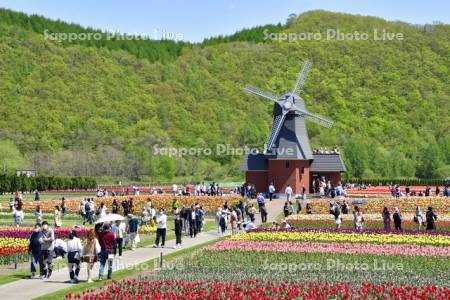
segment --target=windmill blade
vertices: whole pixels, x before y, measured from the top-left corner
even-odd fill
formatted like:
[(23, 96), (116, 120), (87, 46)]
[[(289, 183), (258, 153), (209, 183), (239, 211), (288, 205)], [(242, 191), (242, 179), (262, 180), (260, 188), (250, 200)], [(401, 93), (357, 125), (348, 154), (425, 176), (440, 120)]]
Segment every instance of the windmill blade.
[(333, 126), (333, 121), (329, 119), (327, 119), (315, 114), (307, 112), (306, 115), (307, 118), (312, 121), (325, 127), (330, 128)]
[(268, 140), (268, 143), (266, 148), (266, 152), (270, 151), (274, 144), (283, 124), (287, 111), (280, 115), (276, 116), (276, 117), (273, 124), (271, 134)]
[(292, 94), (296, 94), (300, 93), (301, 90), (308, 74), (311, 68), (312, 64), (310, 61), (305, 61), (300, 72), (299, 72), (296, 83), (292, 92)]
[(293, 107), (294, 109), (304, 115), (310, 120), (316, 123), (326, 127), (329, 128), (331, 128), (333, 124), (333, 121), (329, 119), (324, 118), (316, 114), (312, 113), (309, 112), (300, 108), (296, 105), (294, 103)]
[(268, 99), (277, 103), (278, 99), (279, 98), (275, 95), (269, 92), (264, 91), (256, 87), (250, 85), (246, 85), (244, 88), (245, 91), (251, 94)]

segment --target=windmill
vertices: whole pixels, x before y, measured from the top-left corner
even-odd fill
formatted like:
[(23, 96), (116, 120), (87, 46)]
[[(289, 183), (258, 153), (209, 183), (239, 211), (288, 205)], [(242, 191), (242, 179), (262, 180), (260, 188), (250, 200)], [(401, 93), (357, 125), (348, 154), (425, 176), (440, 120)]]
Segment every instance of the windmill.
[[(278, 158), (313, 159), (312, 153), (306, 128), (305, 119), (306, 118), (323, 126), (329, 128), (333, 125), (333, 121), (322, 117), (306, 110), (304, 101), (299, 95), (312, 65), (310, 61), (305, 61), (299, 73), (293, 90), (279, 97), (270, 92), (266, 92), (256, 87), (250, 85), (246, 85), (244, 90), (249, 93), (269, 100), (274, 102), (274, 116), (272, 128), (267, 141), (265, 149), (265, 154), (273, 154), (275, 148), (277, 153), (275, 156)], [(292, 154), (288, 154), (286, 149), (290, 149)]]

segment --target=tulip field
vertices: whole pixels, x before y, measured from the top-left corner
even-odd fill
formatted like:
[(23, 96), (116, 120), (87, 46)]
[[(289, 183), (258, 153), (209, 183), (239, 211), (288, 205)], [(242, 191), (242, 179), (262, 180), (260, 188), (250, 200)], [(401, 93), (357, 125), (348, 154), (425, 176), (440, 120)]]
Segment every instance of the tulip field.
[[(15, 263), (19, 263), (24, 262), (29, 260), (28, 247), (29, 242), (29, 238), (32, 232), (32, 228), (28, 228), (24, 227), (20, 228), (10, 227), (0, 227), (0, 265), (7, 265)], [(72, 230), (72, 228), (58, 228), (54, 229), (55, 238), (67, 238), (69, 234)], [(87, 229), (77, 229), (78, 237), (83, 238), (87, 235)]]
[(368, 283), (358, 286), (353, 285), (348, 282), (344, 284), (333, 284), (308, 282), (299, 283), (293, 280), (286, 282), (278, 282), (254, 280), (231, 280), (226, 282), (216, 281), (150, 280), (144, 278), (137, 280), (126, 280), (114, 283), (99, 291), (88, 291), (80, 295), (67, 294), (66, 299), (83, 299), (87, 300), (96, 299), (390, 299), (449, 299), (449, 289), (432, 286), (427, 286), (419, 289), (404, 285), (398, 286), (392, 284), (380, 285)]
[[(423, 212), (426, 212), (427, 207), (431, 206), (438, 215), (443, 215), (450, 216), (450, 199), (447, 197), (405, 197), (401, 198), (351, 198), (347, 201), (350, 211), (353, 207), (353, 201), (361, 202), (359, 201), (365, 202), (362, 205), (358, 204), (365, 214), (380, 214), (385, 206), (391, 211), (391, 215), (394, 207), (398, 207), (401, 213), (406, 213), (413, 214), (417, 206), (421, 207)], [(329, 214), (329, 203), (330, 199), (324, 199), (320, 200), (314, 200), (310, 201), (313, 215), (322, 214)], [(336, 198), (336, 200), (342, 203), (341, 199)], [(304, 209), (300, 214), (305, 214)]]
[(65, 299), (267, 299), (450, 299), (450, 232), (430, 232), (404, 231), (400, 233), (377, 230), (367, 230), (359, 232), (353, 230), (303, 229), (279, 230), (260, 228), (249, 232), (236, 234), (174, 259), (161, 269), (142, 273), (135, 277), (109, 283), (96, 290), (88, 290), (78, 294), (68, 294)]
[[(165, 194), (161, 195), (151, 195), (129, 196), (103, 197), (94, 199), (97, 208), (102, 202), (111, 210), (113, 200), (116, 199), (120, 206), (121, 201), (128, 199), (133, 199), (133, 205), (135, 212), (140, 212), (141, 209), (146, 206), (147, 201), (151, 200), (155, 208), (163, 208), (166, 210), (171, 210), (174, 197), (169, 194)], [(224, 202), (233, 203), (242, 197), (236, 195), (232, 196), (228, 195), (226, 196), (177, 196), (176, 198), (181, 205), (190, 206), (199, 203), (206, 212), (215, 212), (218, 207), (223, 206)], [(43, 212), (53, 212), (55, 206), (61, 204), (61, 199), (56, 199), (54, 200), (50, 200), (42, 201), (39, 203)], [(81, 198), (72, 198), (65, 201), (68, 213), (78, 213), (80, 204)], [(23, 203), (25, 211), (33, 211), (35, 208), (37, 203), (33, 201)]]

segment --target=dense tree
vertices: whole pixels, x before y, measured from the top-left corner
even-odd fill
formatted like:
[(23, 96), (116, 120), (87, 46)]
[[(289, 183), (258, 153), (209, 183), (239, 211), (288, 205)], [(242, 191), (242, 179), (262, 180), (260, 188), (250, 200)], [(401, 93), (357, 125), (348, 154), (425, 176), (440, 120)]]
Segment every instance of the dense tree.
[[(303, 61), (307, 59), (313, 60), (313, 67), (301, 93), (309, 110), (331, 118), (336, 122), (332, 130), (307, 122), (312, 147), (341, 147), (351, 177), (436, 177), (448, 174), (450, 118), (448, 101), (450, 25), (433, 25), (432, 30), (397, 22), (388, 22), (382, 19), (316, 11), (290, 18), (288, 24), (268, 25), (243, 30), (233, 35), (208, 39), (197, 45), (160, 41), (97, 41), (57, 42), (46, 39), (43, 32), (46, 28), (53, 32), (99, 32), (79, 26), (0, 9), (0, 139), (9, 141), (9, 149), (16, 149), (13, 160), (21, 163), (20, 156), (26, 157), (29, 166), (49, 175), (149, 177), (156, 180), (168, 180), (176, 176), (188, 176), (200, 179), (240, 175), (239, 167), (240, 155), (219, 155), (214, 151), (217, 144), (262, 148), (270, 129), (272, 120), (272, 105), (266, 101), (245, 94), (241, 89), (247, 82), (281, 95), (291, 89)], [(377, 41), (372, 38), (364, 41), (338, 40), (315, 40), (273, 41), (264, 38), (264, 29), (274, 33), (297, 33), (306, 32), (326, 34), (326, 28), (338, 28), (343, 32), (372, 32), (376, 29), (403, 33), (405, 40)], [(212, 148), (212, 155), (204, 154), (162, 158), (153, 154), (154, 145), (161, 147)]]

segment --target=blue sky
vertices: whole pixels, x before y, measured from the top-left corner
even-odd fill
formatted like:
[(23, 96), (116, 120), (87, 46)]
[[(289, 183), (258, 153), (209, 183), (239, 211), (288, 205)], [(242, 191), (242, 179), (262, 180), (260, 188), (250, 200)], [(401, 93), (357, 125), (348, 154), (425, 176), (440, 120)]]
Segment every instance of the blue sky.
[(69, 1), (57, 0), (0, 0), (0, 7), (8, 8), (30, 14), (35, 13), (54, 19), (58, 19), (104, 30), (117, 31), (133, 34), (143, 34), (154, 35), (155, 30), (160, 33), (164, 31), (168, 33), (181, 34), (185, 40), (194, 41), (200, 41), (204, 38), (221, 34), (230, 34), (243, 28), (272, 23), (284, 22), (290, 13), (300, 13), (311, 10), (318, 9), (356, 14), (377, 16), (390, 20), (401, 20), (406, 22), (423, 24), (438, 21), (449, 23), (450, 19), (450, 1), (446, 0), (397, 0), (383, 0), (373, 1), (349, 0), (345, 1), (329, 0), (202, 0), (161, 0), (157, 1), (151, 0), (73, 0)]

